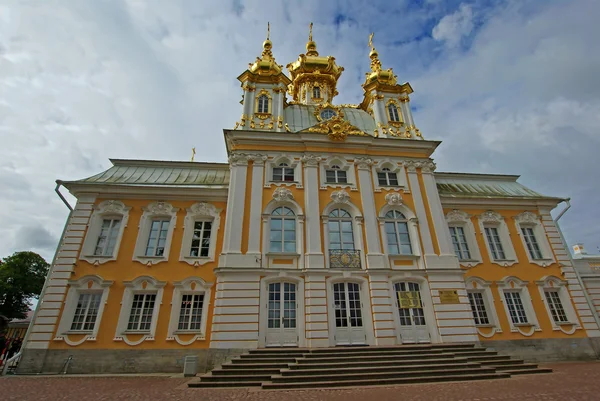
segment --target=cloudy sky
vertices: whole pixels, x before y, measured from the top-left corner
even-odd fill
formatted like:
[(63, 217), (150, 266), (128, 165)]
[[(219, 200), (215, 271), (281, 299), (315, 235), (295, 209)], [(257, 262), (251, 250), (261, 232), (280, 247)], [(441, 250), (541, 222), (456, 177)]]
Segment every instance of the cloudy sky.
[(309, 22), (314, 22), (314, 38), (322, 55), (332, 54), (345, 69), (339, 83), (338, 103), (358, 103), (362, 97), (361, 84), (369, 67), (367, 35), (375, 31), (375, 43), (385, 69), (392, 66), (400, 81), (409, 81), (416, 91), (411, 97), (416, 123), (426, 138), (444, 141), (434, 156), (440, 171), (521, 174), (521, 182), (544, 194), (572, 198), (573, 208), (560, 220), (569, 243), (585, 242), (590, 252), (600, 245), (600, 190), (598, 184), (600, 139), (600, 2), (596, 0), (514, 0), (290, 1), (60, 0), (0, 0), (0, 239), (0, 258), (19, 250), (32, 249), (51, 259), (68, 212), (54, 192), (54, 181), (84, 178), (110, 167), (109, 158), (128, 158), (188, 160), (195, 145), (197, 151), (196, 160), (226, 162), (222, 128), (231, 128), (240, 115), (241, 90), (236, 78), (260, 52), (269, 20), (276, 60), (285, 65), (304, 52)]

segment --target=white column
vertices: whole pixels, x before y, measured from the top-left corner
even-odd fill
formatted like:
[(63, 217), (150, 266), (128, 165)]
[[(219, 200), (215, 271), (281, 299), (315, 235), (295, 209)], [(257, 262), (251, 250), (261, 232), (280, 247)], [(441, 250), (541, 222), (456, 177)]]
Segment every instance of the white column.
[[(387, 119), (385, 118), (385, 114), (383, 108), (383, 95), (377, 94), (374, 90), (372, 95), (373, 97), (373, 103), (372, 107), (376, 124), (378, 125), (387, 125)], [(381, 132), (383, 131), (378, 127), (379, 136), (384, 138), (387, 136)]]
[(319, 182), (318, 177), (318, 168), (320, 157), (313, 155), (305, 155), (302, 159), (304, 166), (304, 182), (305, 204), (305, 212), (306, 220), (305, 224), (306, 232), (306, 243), (305, 268), (325, 268), (324, 257), (322, 250), (322, 244), (320, 226)]
[(432, 218), (438, 244), (440, 251), (440, 255), (455, 255), (450, 236), (449, 231), (437, 189), (433, 173), (436, 165), (432, 162), (428, 162), (423, 165), (422, 170), (422, 175), (430, 211)]
[(219, 267), (235, 267), (241, 264), (241, 257), (235, 258), (235, 255), (241, 256), (241, 245), (243, 221), (248, 160), (248, 156), (240, 153), (232, 153), (229, 158), (230, 166), (230, 181), (228, 195), (224, 237), (222, 254), (219, 259)]
[(377, 228), (377, 215), (373, 191), (371, 168), (373, 161), (368, 158), (357, 158), (355, 162), (358, 168), (358, 176), (360, 187), (361, 197), (366, 235), (366, 240), (368, 251), (366, 258), (367, 268), (385, 268), (384, 256), (382, 252), (379, 234)]
[(255, 233), (260, 233), (262, 206), (263, 185), (264, 175), (264, 166), (267, 156), (263, 155), (253, 155), (252, 158), (253, 162), (252, 171), (252, 185), (251, 192), (249, 224), (248, 254), (260, 255), (260, 235), (256, 235)]
[(434, 250), (429, 226), (418, 179), (416, 168), (421, 166), (421, 162), (407, 161), (404, 163), (407, 170), (410, 185), (415, 207), (415, 212), (418, 219), (419, 227), (423, 245), (424, 255), (434, 255)]

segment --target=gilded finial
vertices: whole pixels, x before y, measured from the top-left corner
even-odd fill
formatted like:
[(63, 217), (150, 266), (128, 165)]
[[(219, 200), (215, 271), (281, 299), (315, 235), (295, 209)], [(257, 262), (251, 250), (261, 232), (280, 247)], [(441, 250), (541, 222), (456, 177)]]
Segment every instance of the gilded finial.
[(266, 40), (270, 40), (270, 22), (268, 22), (267, 35)]
[(313, 40), (312, 33), (313, 23), (311, 22), (309, 26), (309, 38), (307, 43), (306, 46), (307, 53), (305, 54), (308, 56), (317, 56), (319, 55), (316, 49), (316, 44)]
[(192, 150), (192, 154), (191, 161), (193, 162), (195, 157), (196, 151), (195, 147), (193, 147)]
[(308, 40), (311, 41), (313, 41), (312, 34), (313, 23), (311, 22), (309, 25), (309, 36)]
[(374, 49), (372, 39), (373, 41), (374, 33), (371, 33), (369, 36), (369, 41), (368, 46), (372, 48), (373, 49)]

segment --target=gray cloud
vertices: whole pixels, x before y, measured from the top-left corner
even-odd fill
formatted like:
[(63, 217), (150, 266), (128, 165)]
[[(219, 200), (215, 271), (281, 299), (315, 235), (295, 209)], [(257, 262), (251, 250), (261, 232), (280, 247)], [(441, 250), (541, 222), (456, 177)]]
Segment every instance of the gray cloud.
[(52, 253), (56, 248), (59, 239), (44, 227), (40, 225), (41, 226), (23, 226), (18, 229), (15, 236), (14, 247), (17, 250), (27, 250), (42, 251), (46, 256)]

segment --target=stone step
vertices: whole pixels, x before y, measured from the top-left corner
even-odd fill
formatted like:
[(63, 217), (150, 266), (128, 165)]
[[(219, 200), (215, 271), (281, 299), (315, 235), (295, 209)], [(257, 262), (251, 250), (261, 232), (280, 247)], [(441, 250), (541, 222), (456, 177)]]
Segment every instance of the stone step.
[(535, 374), (542, 373), (551, 373), (554, 371), (550, 368), (546, 368), (534, 367), (536, 368), (518, 369), (502, 369), (501, 372), (506, 373), (508, 373), (512, 375)]
[(188, 387), (197, 388), (215, 388), (236, 387), (242, 387), (246, 388), (251, 387), (258, 387), (260, 388), (263, 383), (261, 382), (249, 382), (230, 380), (232, 381), (208, 382), (202, 381), (192, 382), (188, 383)]
[(264, 360), (275, 359), (294, 358), (301, 357), (307, 353), (270, 353), (268, 354), (245, 354), (238, 356), (242, 359), (257, 359)]
[[(398, 350), (385, 350), (374, 352), (370, 352), (365, 350), (360, 352), (335, 352), (335, 351), (315, 353), (304, 354), (303, 357), (308, 359), (313, 358), (323, 358), (346, 357), (371, 356), (384, 355), (389, 356), (396, 355), (401, 356), (406, 355), (410, 355), (414, 356), (428, 354), (435, 354), (437, 355), (445, 353), (443, 350), (434, 350), (418, 351), (410, 350), (412, 351)], [(447, 354), (451, 352), (446, 351)]]
[[(295, 376), (305, 376), (320, 375), (324, 376), (328, 375), (337, 378), (340, 374), (365, 373), (392, 373), (403, 374), (406, 372), (423, 370), (432, 372), (435, 371), (451, 371), (467, 369), (477, 369), (481, 370), (481, 365), (476, 363), (445, 363), (447, 364), (424, 365), (417, 364), (405, 365), (377, 366), (368, 365), (348, 367), (338, 367), (308, 368), (281, 370), (279, 374), (284, 377)], [(494, 367), (488, 367), (487, 370), (494, 371)]]
[(427, 368), (418, 370), (413, 369), (399, 372), (395, 371), (389, 372), (361, 372), (351, 373), (339, 372), (334, 375), (317, 376), (309, 375), (294, 375), (290, 376), (276, 375), (271, 376), (272, 383), (285, 383), (310, 381), (314, 382), (325, 381), (352, 381), (366, 379), (388, 379), (398, 377), (418, 377), (437, 376), (449, 374), (496, 374), (495, 368), (482, 368), (477, 366), (467, 368), (463, 367), (460, 372), (432, 371)]
[(493, 361), (504, 361), (511, 360), (511, 356), (499, 355), (480, 355), (476, 356), (466, 355), (460, 355), (460, 357), (466, 358), (470, 361), (477, 362), (482, 362), (482, 363), (486, 361), (492, 362)]
[[(222, 367), (212, 370), (212, 373), (216, 375), (253, 375), (251, 374), (269, 375), (280, 374), (282, 369), (287, 369), (287, 365), (283, 366), (274, 368), (262, 368), (264, 367), (257, 368), (231, 369)], [(244, 365), (234, 365), (237, 366), (246, 366)]]
[(298, 364), (326, 364), (332, 362), (351, 362), (353, 361), (374, 362), (394, 360), (403, 360), (419, 358), (422, 359), (431, 359), (443, 357), (444, 355), (448, 358), (452, 358), (455, 356), (449, 353), (447, 354), (440, 353), (436, 354), (428, 354), (389, 355), (385, 354), (377, 354), (365, 356), (354, 356), (342, 354), (335, 356), (304, 358), (295, 359)]
[[(443, 363), (464, 363), (471, 362), (464, 358), (455, 358), (451, 355), (446, 355), (442, 358), (422, 359), (415, 359), (419, 356), (408, 359), (399, 359), (397, 358), (389, 360), (377, 361), (377, 366), (404, 366), (412, 364), (427, 365)], [(370, 362), (366, 364), (362, 361), (351, 361), (329, 362), (327, 364), (315, 363), (304, 363), (300, 364), (294, 363), (288, 365), (287, 367), (292, 370), (297, 369), (313, 369), (319, 366), (334, 368), (352, 367), (373, 366)], [(313, 360), (304, 360), (310, 362)]]
[(510, 375), (506, 373), (480, 373), (466, 374), (457, 372), (456, 374), (437, 375), (429, 376), (400, 377), (368, 379), (358, 379), (351, 381), (341, 381), (337, 380), (321, 381), (310, 381), (291, 383), (264, 383), (262, 389), (288, 389), (311, 388), (321, 388), (351, 386), (371, 386), (397, 384), (423, 383), (453, 381), (481, 380), (485, 380), (506, 378), (510, 378)]
[(474, 348), (474, 344), (448, 344), (450, 345), (441, 344), (437, 345), (433, 344), (412, 344), (408, 345), (386, 346), (343, 346), (323, 348), (309, 349), (308, 352), (316, 354), (321, 353), (335, 352), (340, 351), (345, 353), (362, 352), (399, 351), (401, 350), (406, 351), (417, 351), (422, 352), (426, 350), (456, 350), (460, 349), (467, 350)]
[(266, 358), (256, 357), (254, 358), (235, 358), (231, 360), (231, 364), (257, 364), (262, 363), (269, 364), (274, 363), (278, 364), (285, 363), (292, 363), (296, 361), (297, 357), (281, 358)]
[(481, 365), (487, 367), (489, 366), (494, 367), (497, 371), (516, 370), (535, 369), (539, 368), (537, 364), (533, 364), (527, 363), (527, 364), (523, 362), (519, 364), (503, 365), (491, 364)]
[(265, 348), (255, 349), (249, 350), (249, 354), (270, 354), (283, 353), (298, 352), (303, 353), (310, 352), (309, 348), (286, 347), (276, 347), (272, 348)]
[(232, 375), (224, 375), (206, 374), (208, 375), (201, 376), (200, 379), (201, 382), (229, 382), (233, 381), (238, 382), (259, 382), (270, 381), (273, 375), (256, 374), (240, 375), (230, 376)]
[(269, 369), (281, 369), (286, 368), (293, 362), (267, 363), (262, 363), (246, 363), (230, 364), (230, 363), (222, 365), (220, 369), (229, 370), (237, 370), (258, 369), (262, 368)]
[[(499, 360), (494, 360), (472, 361), (485, 365), (491, 365), (496, 367), (503, 366), (508, 366), (506, 367), (525, 364), (523, 360), (515, 359), (501, 359)], [(465, 358), (470, 360), (472, 359), (470, 358)]]

